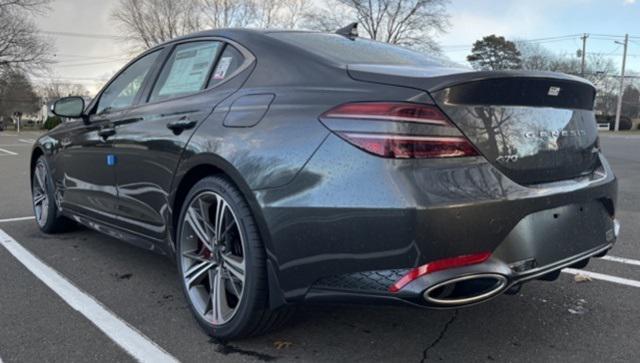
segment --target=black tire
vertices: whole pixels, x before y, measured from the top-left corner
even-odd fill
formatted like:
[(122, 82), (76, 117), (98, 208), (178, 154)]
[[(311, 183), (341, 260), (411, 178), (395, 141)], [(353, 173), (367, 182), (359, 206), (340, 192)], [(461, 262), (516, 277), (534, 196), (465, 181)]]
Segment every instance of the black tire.
[[(282, 325), (290, 315), (291, 309), (287, 307), (273, 311), (268, 308), (268, 287), (265, 250), (250, 208), (240, 192), (232, 183), (222, 176), (211, 176), (201, 180), (192, 187), (185, 199), (177, 226), (176, 253), (179, 275), (179, 281), (194, 317), (201, 327), (212, 337), (223, 341), (263, 334)], [(182, 255), (183, 231), (187, 210), (196, 197), (211, 192), (215, 193), (224, 199), (237, 220), (238, 229), (244, 238), (243, 254), (245, 270), (244, 284), (242, 289), (241, 298), (231, 319), (220, 325), (214, 325), (212, 321), (207, 321), (202, 314), (195, 306), (190, 296), (185, 280)]]
[[(55, 201), (54, 185), (49, 166), (44, 156), (40, 156), (34, 165), (32, 172), (31, 190), (32, 192), (32, 205), (37, 224), (41, 231), (48, 234), (58, 233), (68, 231), (74, 223), (62, 215), (59, 210)], [(35, 202), (38, 191), (46, 197), (46, 205), (42, 205), (40, 212)], [(44, 177), (42, 181), (46, 187), (42, 191), (38, 177), (38, 168), (42, 168), (45, 172)]]

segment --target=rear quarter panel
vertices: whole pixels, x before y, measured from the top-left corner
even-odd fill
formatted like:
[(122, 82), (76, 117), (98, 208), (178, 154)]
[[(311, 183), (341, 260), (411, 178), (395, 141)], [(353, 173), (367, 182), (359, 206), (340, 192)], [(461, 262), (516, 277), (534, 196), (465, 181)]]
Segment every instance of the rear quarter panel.
[[(174, 186), (191, 170), (200, 165), (211, 165), (220, 169), (232, 179), (244, 193), (253, 209), (269, 254), (275, 257), (278, 252), (278, 241), (273, 241), (272, 234), (283, 227), (276, 216), (264, 216), (262, 204), (254, 197), (261, 191), (281, 188), (292, 183), (306, 164), (331, 133), (319, 120), (320, 115), (336, 105), (351, 101), (389, 100), (404, 100), (424, 94), (418, 90), (353, 81), (343, 69), (335, 69), (332, 76), (315, 77), (311, 71), (308, 85), (300, 85), (293, 81), (291, 85), (260, 86), (263, 82), (250, 82), (231, 97), (220, 104), (194, 134), (184, 152), (183, 157), (175, 177)], [(267, 112), (260, 122), (251, 127), (224, 127), (224, 121), (234, 101), (241, 97), (256, 94), (273, 94), (274, 98)], [(174, 215), (180, 212), (174, 209)]]

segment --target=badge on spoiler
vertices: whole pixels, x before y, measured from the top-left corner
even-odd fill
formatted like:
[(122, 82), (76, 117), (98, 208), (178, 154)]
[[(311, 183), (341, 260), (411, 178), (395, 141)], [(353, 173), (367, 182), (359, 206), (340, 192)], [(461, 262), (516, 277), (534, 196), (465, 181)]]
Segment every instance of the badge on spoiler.
[(550, 87), (547, 94), (549, 95), (547, 96), (558, 96), (561, 90), (561, 88), (560, 87), (556, 87), (552, 86), (553, 87)]

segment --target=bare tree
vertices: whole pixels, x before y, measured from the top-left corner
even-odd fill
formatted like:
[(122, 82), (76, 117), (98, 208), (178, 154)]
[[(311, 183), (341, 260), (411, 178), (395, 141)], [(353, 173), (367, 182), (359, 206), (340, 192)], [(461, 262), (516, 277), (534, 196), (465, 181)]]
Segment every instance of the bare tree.
[(538, 71), (548, 71), (552, 69), (552, 64), (556, 58), (556, 55), (539, 44), (520, 40), (513, 41), (514, 42), (518, 51), (521, 53), (521, 63), (522, 69)]
[(31, 72), (48, 63), (47, 55), (51, 52), (51, 47), (47, 41), (41, 37), (35, 24), (31, 17), (35, 13), (43, 11), (49, 2), (49, 0), (0, 0), (0, 44), (0, 73), (6, 72), (10, 69), (18, 69)]
[(178, 36), (201, 30), (213, 28), (249, 27), (268, 27), (293, 28), (297, 26), (307, 8), (308, 0), (183, 0), (179, 1), (171, 0), (119, 0), (118, 4), (111, 16), (126, 39), (137, 49), (145, 49)]
[(640, 89), (636, 88), (633, 84), (628, 84), (625, 88), (623, 93), (622, 102), (622, 115), (631, 118), (637, 118), (640, 113)]
[(40, 106), (40, 100), (26, 74), (19, 69), (9, 69), (0, 76), (0, 119), (12, 119), (15, 113), (25, 114), (34, 112), (38, 110)]
[(284, 0), (283, 6), (285, 11), (281, 15), (281, 17), (277, 26), (282, 28), (289, 29), (299, 28), (304, 18), (304, 15), (308, 10), (310, 8), (310, 4), (308, 0)]
[(132, 42), (137, 48), (147, 48), (180, 35), (209, 28), (248, 27), (293, 29), (300, 27), (304, 19), (306, 28), (333, 31), (355, 20), (361, 24), (368, 37), (385, 42), (437, 51), (439, 49), (433, 37), (445, 30), (448, 25), (448, 18), (445, 7), (447, 0), (331, 0), (311, 8), (312, 0), (185, 0), (181, 1), (167, 0), (120, 0), (112, 15), (126, 39)]
[[(616, 66), (610, 58), (605, 55), (597, 53), (589, 53), (586, 58), (584, 74), (583, 76), (595, 85), (597, 89), (597, 97), (595, 107), (597, 111), (605, 115), (610, 115), (614, 113), (617, 105), (618, 81), (616, 77), (618, 73)], [(524, 41), (516, 41), (517, 47), (521, 53), (523, 69), (532, 70), (561, 72), (574, 75), (582, 75), (581, 63), (580, 59), (571, 54), (555, 54), (541, 45)]]
[(31, 12), (40, 13), (45, 10), (47, 5), (52, 1), (50, 0), (0, 0), (0, 12), (4, 10), (8, 10), (9, 8), (18, 9)]
[(439, 52), (439, 46), (433, 37), (445, 31), (449, 24), (446, 9), (447, 0), (334, 0), (322, 7), (317, 7), (307, 14), (308, 24), (310, 28), (326, 31), (334, 31), (352, 21), (357, 21), (369, 38), (385, 42)]
[(71, 83), (63, 81), (56, 80), (52, 80), (44, 84), (39, 87), (38, 92), (45, 103), (46, 102), (50, 102), (57, 99), (70, 96), (75, 96), (90, 97), (90, 92), (84, 85), (76, 83)]
[(310, 6), (308, 0), (253, 0), (255, 15), (255, 21), (251, 24), (259, 28), (270, 28), (293, 29), (299, 26)]
[[(569, 54), (555, 54), (539, 44), (522, 41), (516, 41), (516, 46), (521, 55), (521, 63), (522, 69), (531, 70), (561, 72), (574, 75), (581, 75), (581, 60)], [(617, 73), (616, 67), (610, 58), (598, 53), (588, 53), (586, 59), (584, 77), (597, 85), (603, 82), (605, 78), (613, 74)]]
[(256, 14), (255, 3), (250, 0), (202, 0), (200, 6), (203, 15), (206, 22), (207, 27), (215, 28), (246, 27), (255, 19)]
[(118, 5), (111, 15), (118, 24), (125, 38), (133, 43), (135, 47), (148, 48), (181, 35), (198, 30), (200, 27), (198, 13), (198, 2), (194, 0), (175, 1), (171, 0), (119, 0)]

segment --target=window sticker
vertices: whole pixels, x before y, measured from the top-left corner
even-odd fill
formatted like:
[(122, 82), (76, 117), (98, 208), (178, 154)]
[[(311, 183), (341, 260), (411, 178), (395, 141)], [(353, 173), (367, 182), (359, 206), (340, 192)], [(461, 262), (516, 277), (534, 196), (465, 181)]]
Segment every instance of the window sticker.
[(195, 48), (190, 48), (177, 51), (171, 69), (167, 78), (158, 95), (163, 96), (184, 93), (188, 93), (200, 90), (207, 76), (208, 70), (214, 58), (217, 47), (217, 44), (207, 44), (203, 46)]
[(216, 80), (220, 80), (224, 79), (232, 61), (232, 57), (222, 57), (220, 60), (212, 78)]

